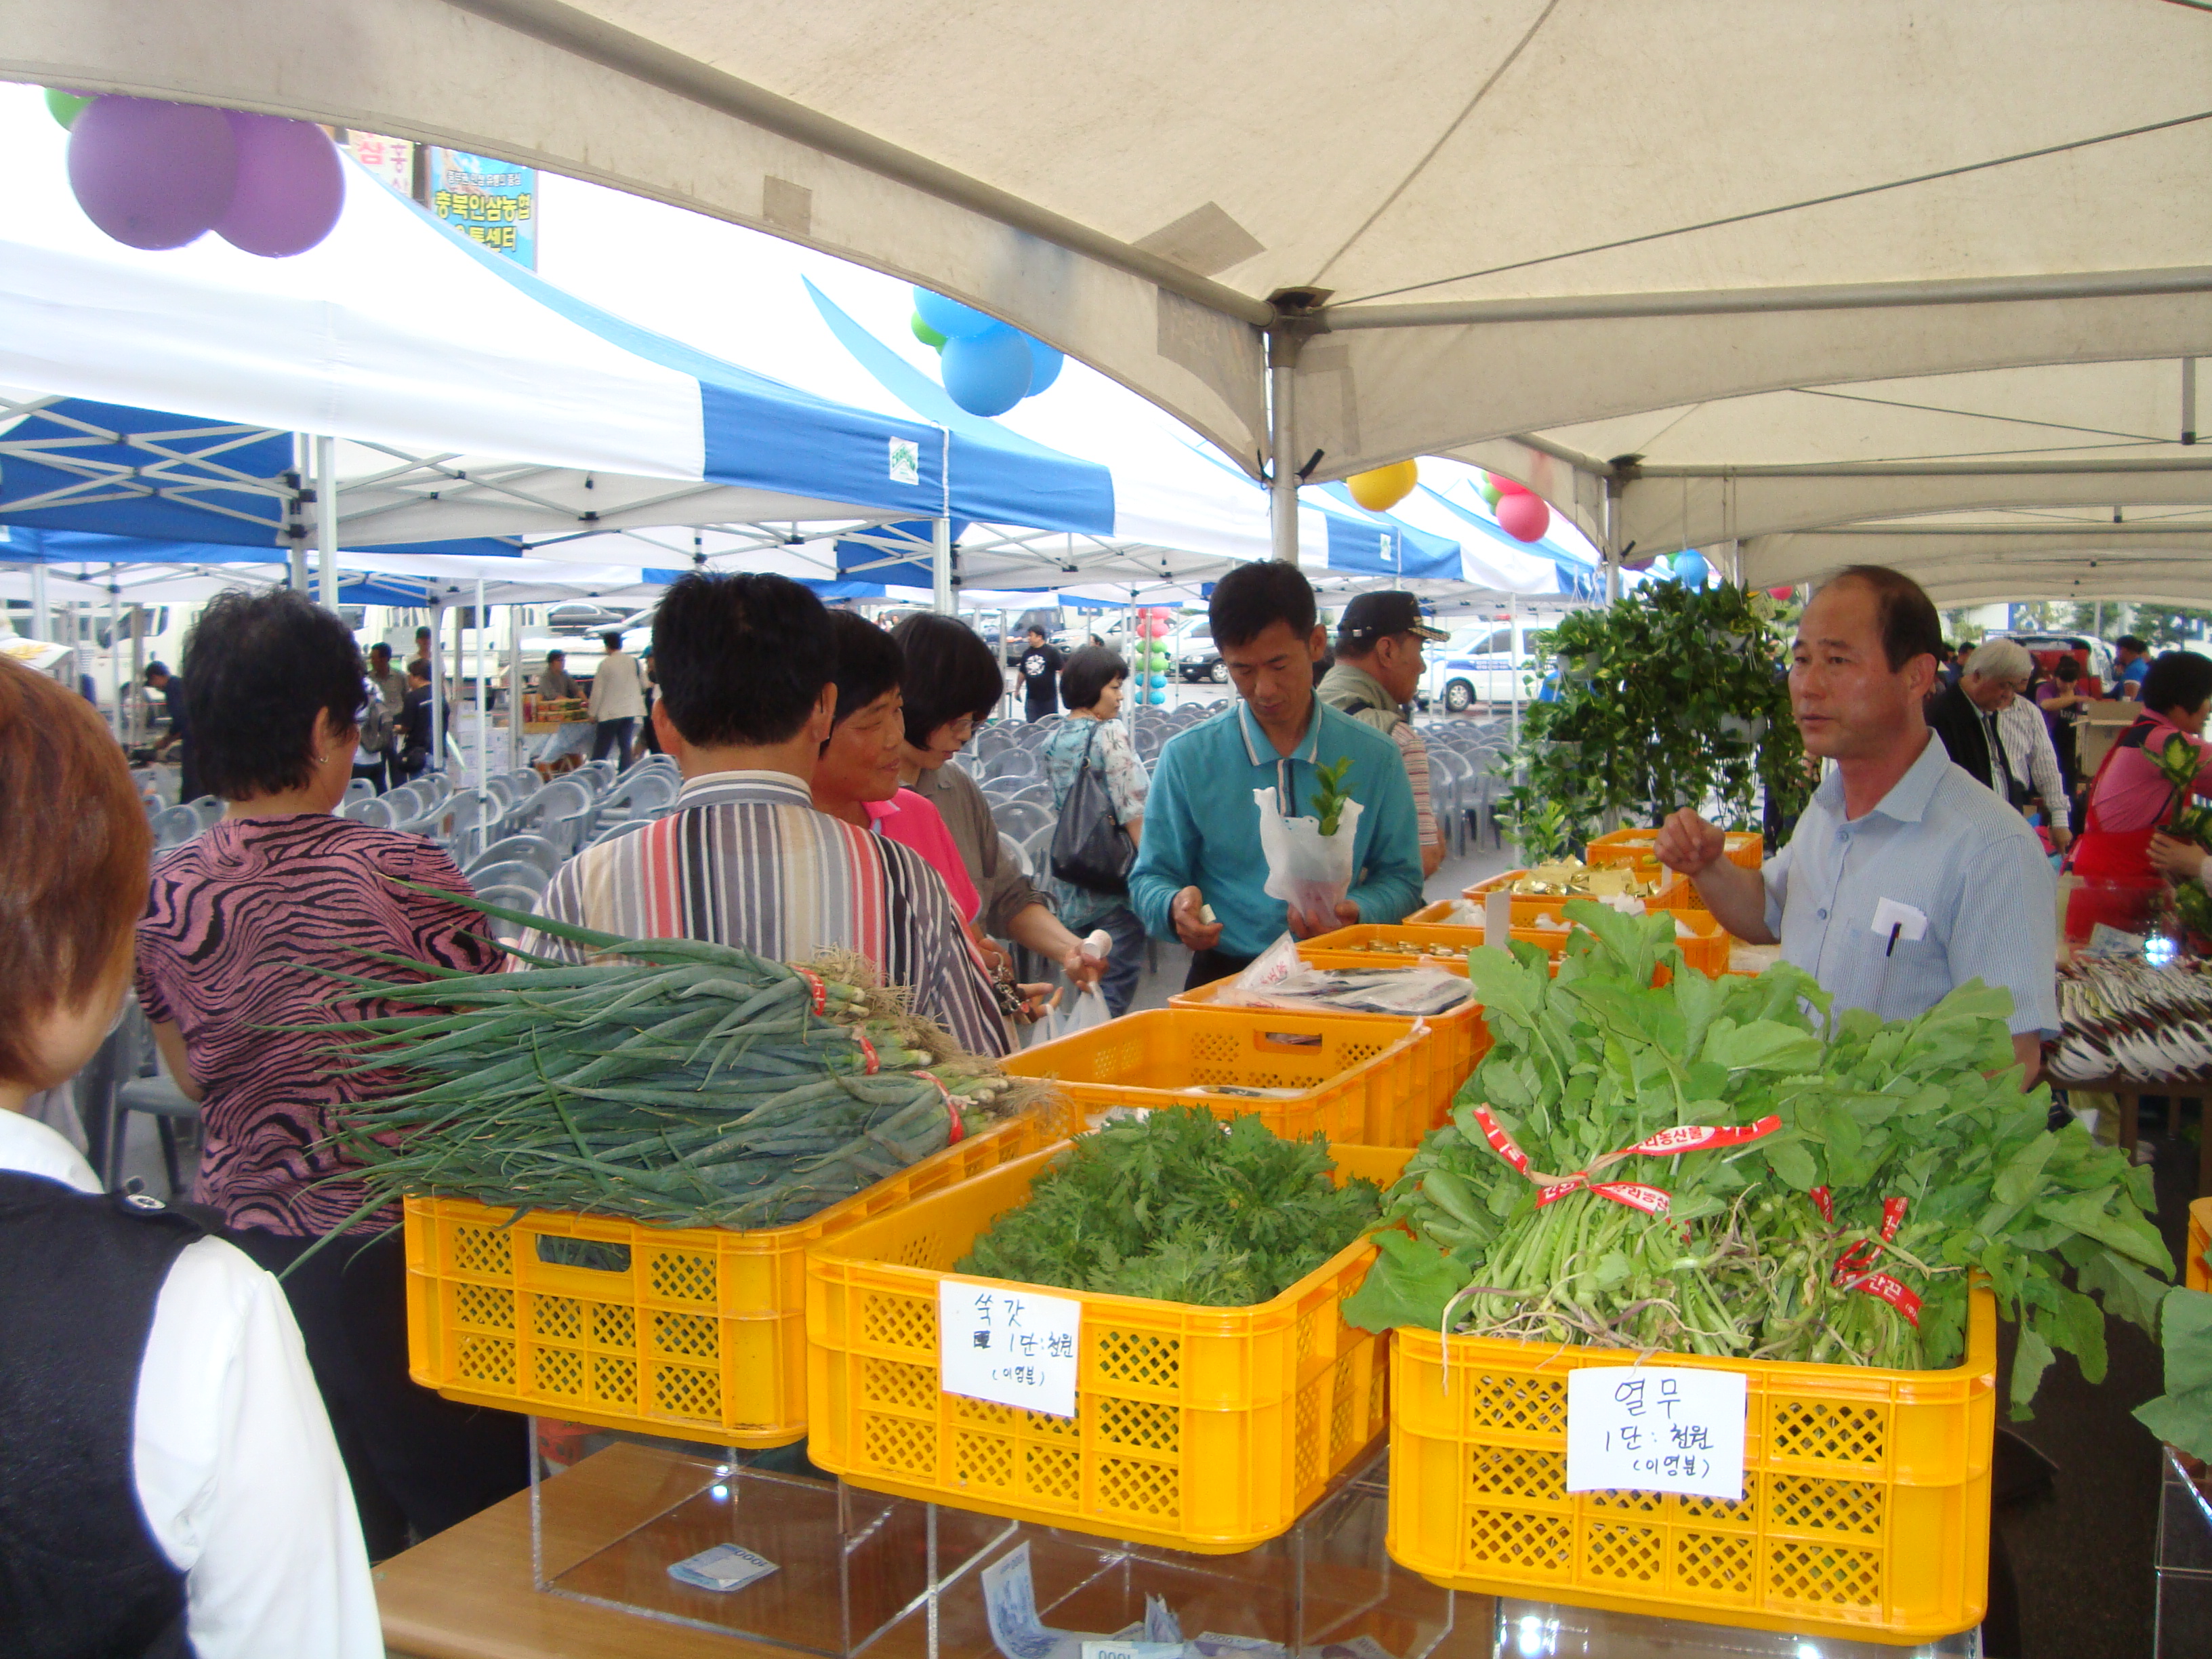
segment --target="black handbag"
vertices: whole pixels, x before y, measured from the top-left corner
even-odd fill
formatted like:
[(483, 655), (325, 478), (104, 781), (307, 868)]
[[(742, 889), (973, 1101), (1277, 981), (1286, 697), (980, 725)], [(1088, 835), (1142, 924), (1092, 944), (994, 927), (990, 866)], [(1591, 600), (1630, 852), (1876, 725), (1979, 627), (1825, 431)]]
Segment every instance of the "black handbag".
[(1050, 847), (1050, 866), (1054, 876), (1081, 890), (1105, 893), (1126, 893), (1128, 872), (1136, 860), (1136, 848), (1117, 817), (1104, 776), (1092, 763), (1092, 747), (1097, 737), (1094, 721), (1076, 775), (1064, 803)]

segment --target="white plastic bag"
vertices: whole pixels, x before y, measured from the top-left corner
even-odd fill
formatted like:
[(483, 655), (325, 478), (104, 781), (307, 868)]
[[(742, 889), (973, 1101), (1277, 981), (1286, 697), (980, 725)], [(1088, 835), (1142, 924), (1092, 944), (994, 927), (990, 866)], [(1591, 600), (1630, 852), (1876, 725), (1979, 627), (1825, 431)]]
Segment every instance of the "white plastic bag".
[(1048, 1008), (1042, 1019), (1030, 1028), (1026, 1046), (1033, 1046), (1103, 1025), (1110, 1018), (1103, 995), (1094, 988), (1074, 989), (1061, 997), (1060, 1005)]
[(1260, 836), (1269, 872), (1263, 891), (1287, 902), (1293, 914), (1325, 930), (1336, 926), (1335, 906), (1345, 899), (1352, 880), (1357, 824), (1364, 806), (1357, 801), (1344, 802), (1336, 834), (1323, 837), (1316, 817), (1284, 817), (1275, 789), (1268, 787), (1253, 791), (1260, 817)]

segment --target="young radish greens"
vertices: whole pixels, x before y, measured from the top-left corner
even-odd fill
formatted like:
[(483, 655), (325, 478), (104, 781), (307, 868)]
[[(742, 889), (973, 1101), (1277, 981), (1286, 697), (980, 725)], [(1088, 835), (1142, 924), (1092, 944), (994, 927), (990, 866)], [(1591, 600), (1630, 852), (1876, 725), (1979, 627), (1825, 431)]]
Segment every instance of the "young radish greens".
[(962, 1052), (944, 1031), (904, 1011), (896, 994), (861, 986), (853, 963), (826, 958), (816, 972), (691, 939), (625, 939), (460, 898), (488, 915), (514, 919), (598, 952), (597, 962), (471, 975), (395, 956), (373, 958), (413, 978), (334, 975), (349, 998), (369, 994), (394, 1012), (381, 1017), (321, 1024), (356, 1073), (399, 1074), (413, 1085), (386, 1097), (338, 1109), (335, 1143), (357, 1159), (374, 1197), (361, 1217), (410, 1194), (465, 1196), (493, 1205), (587, 1211), (682, 1226), (766, 1227), (796, 1222), (947, 1146), (967, 1126), (1015, 1109), (1036, 1092)]
[(1631, 918), (1580, 899), (1565, 907), (1579, 928), (1555, 980), (1533, 946), (1471, 951), (1468, 969), (1496, 1044), (1462, 1091), (1450, 1123), (1430, 1134), (1388, 1195), (1377, 1264), (1345, 1312), (1368, 1330), (1407, 1324), (1490, 1336), (1784, 1360), (1936, 1370), (1960, 1360), (1971, 1281), (1985, 1279), (2004, 1317), (2021, 1323), (2010, 1396), (2022, 1416), (2057, 1349), (2074, 1352), (2090, 1381), (2104, 1374), (2104, 1310), (2148, 1326), (2172, 1265), (2145, 1212), (2155, 1207), (2148, 1175), (2075, 1125), (2049, 1132), (2047, 1090), (2022, 1092), (2005, 1026), (2009, 994), (1970, 981), (1918, 1018), (1886, 1023), (1862, 1010), (1826, 1019), (1827, 996), (1790, 965), (1717, 981), (1684, 968), (1668, 915)]
[(1201, 1107), (1162, 1109), (1109, 1121), (1076, 1139), (1066, 1154), (1033, 1183), (1029, 1202), (999, 1217), (955, 1271), (1032, 1284), (1210, 1306), (1242, 1307), (1269, 1301), (1358, 1237), (1376, 1219), (1380, 1200), (1374, 1183), (1355, 1178), (1336, 1186), (1325, 1139), (1280, 1139), (1250, 1114), (1224, 1122)]

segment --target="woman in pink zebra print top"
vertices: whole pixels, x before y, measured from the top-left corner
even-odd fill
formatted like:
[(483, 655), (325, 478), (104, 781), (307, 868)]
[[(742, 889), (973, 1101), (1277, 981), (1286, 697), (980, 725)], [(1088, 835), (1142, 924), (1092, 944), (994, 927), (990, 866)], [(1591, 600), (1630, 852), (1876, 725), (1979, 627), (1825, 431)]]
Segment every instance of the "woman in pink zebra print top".
[[(346, 1155), (318, 1145), (335, 1128), (334, 1109), (403, 1086), (392, 1073), (344, 1075), (319, 1036), (271, 1028), (386, 1012), (392, 1004), (340, 994), (316, 969), (400, 977), (366, 955), (383, 951), (474, 971), (498, 959), (471, 910), (398, 881), (468, 894), (468, 884), (444, 853), (425, 839), (333, 817), (350, 777), (366, 672), (355, 641), (338, 617), (291, 592), (222, 595), (204, 612), (186, 645), (184, 680), (206, 787), (229, 803), (222, 820), (157, 862), (137, 941), (137, 991), (175, 1080), (201, 1103), (205, 1141), (193, 1196), (222, 1212), (234, 1242), (272, 1273), (301, 1264), (284, 1283), (351, 1477), (372, 1558), (465, 1518), (527, 1480), (520, 1419), (453, 1406), (408, 1378), (404, 1265), (395, 1208), (357, 1216), (367, 1196)], [(309, 1246), (339, 1228), (343, 1236), (302, 1263)]]

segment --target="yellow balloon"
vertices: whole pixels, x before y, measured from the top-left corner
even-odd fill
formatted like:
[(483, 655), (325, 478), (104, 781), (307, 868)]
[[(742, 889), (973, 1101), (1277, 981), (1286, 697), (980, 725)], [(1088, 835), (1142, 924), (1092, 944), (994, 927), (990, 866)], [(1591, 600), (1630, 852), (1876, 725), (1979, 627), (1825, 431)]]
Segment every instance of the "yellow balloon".
[(1372, 512), (1384, 512), (1408, 495), (1419, 480), (1417, 462), (1410, 459), (1350, 476), (1346, 482), (1349, 491), (1358, 505)]

